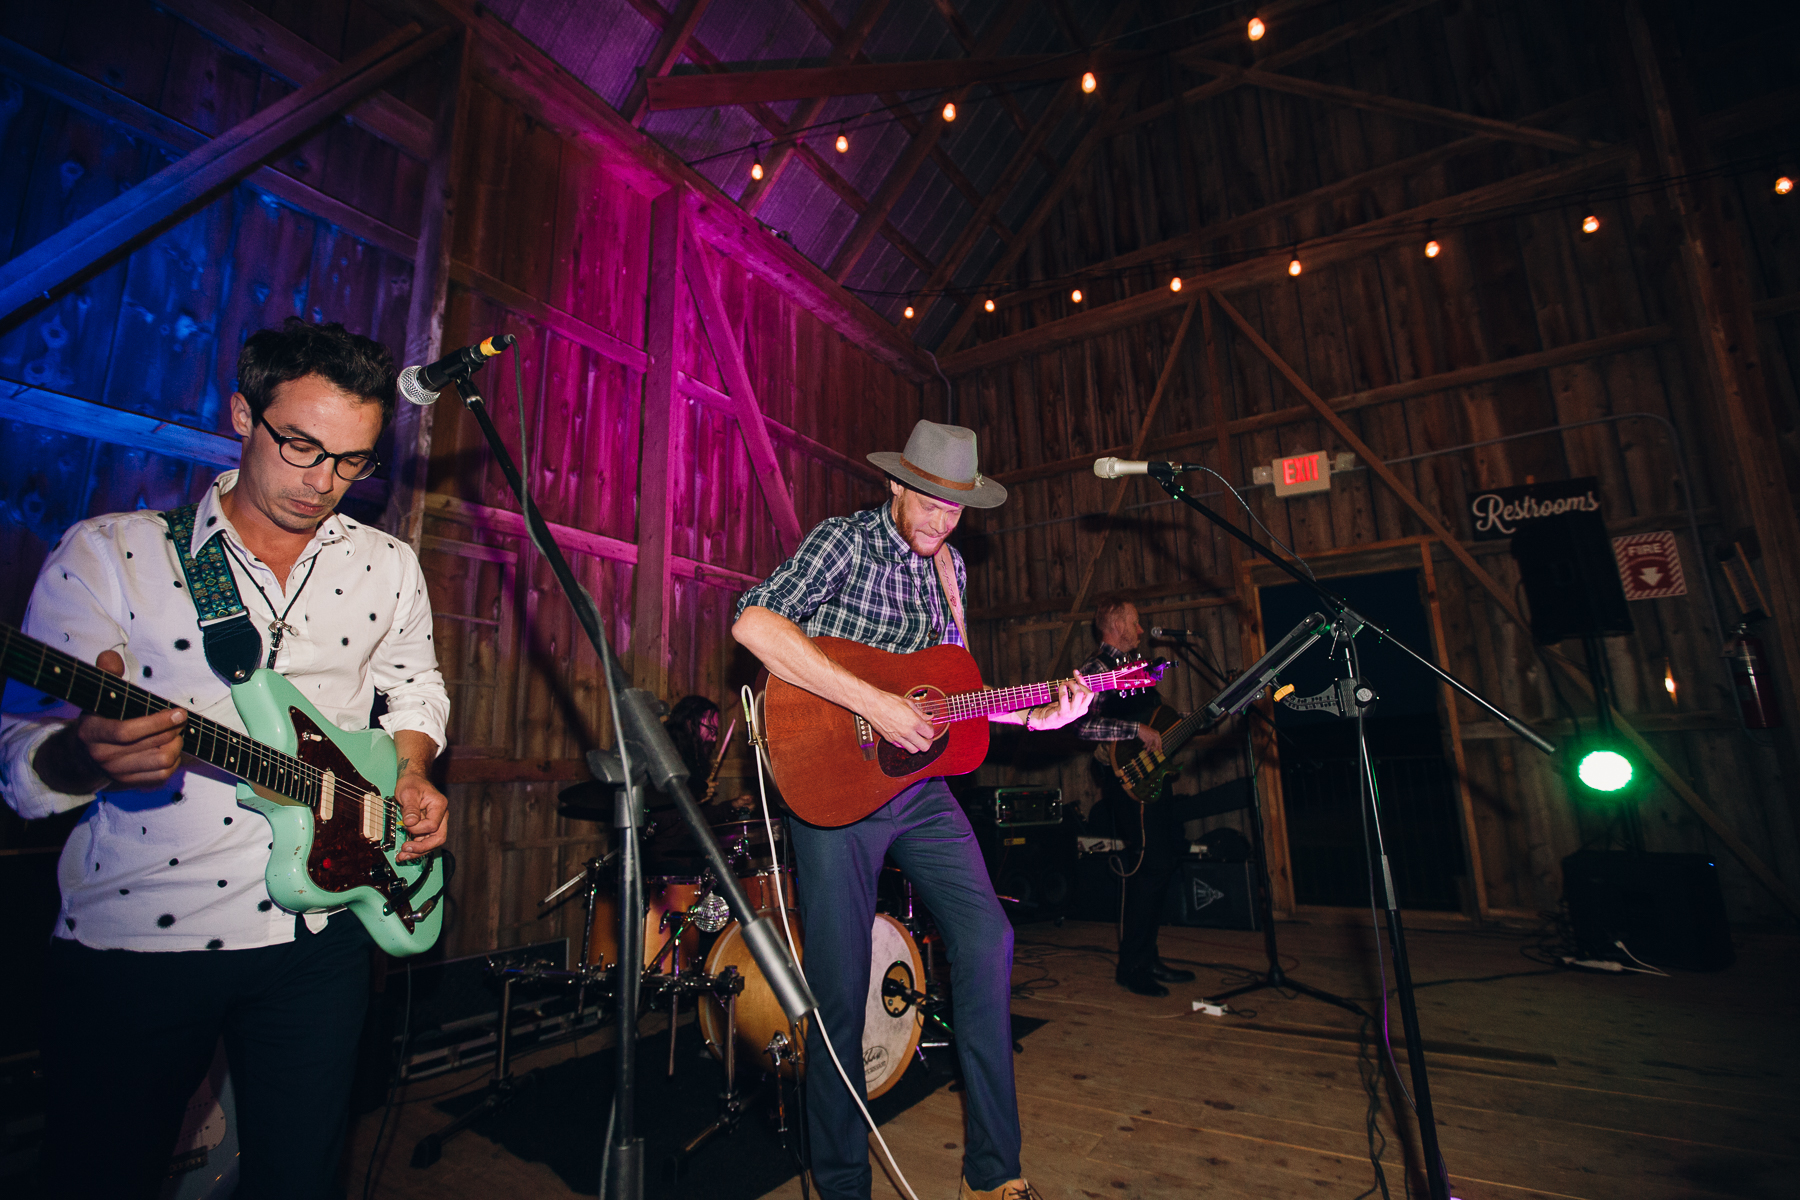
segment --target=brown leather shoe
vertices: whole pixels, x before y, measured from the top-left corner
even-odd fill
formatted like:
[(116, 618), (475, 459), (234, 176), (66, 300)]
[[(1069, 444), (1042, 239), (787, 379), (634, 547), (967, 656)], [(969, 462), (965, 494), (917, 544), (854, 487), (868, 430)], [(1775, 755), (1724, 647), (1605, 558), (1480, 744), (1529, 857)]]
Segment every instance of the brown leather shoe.
[(1004, 1183), (993, 1189), (979, 1191), (972, 1189), (965, 1178), (960, 1183), (958, 1200), (1041, 1200), (1041, 1196), (1021, 1177)]

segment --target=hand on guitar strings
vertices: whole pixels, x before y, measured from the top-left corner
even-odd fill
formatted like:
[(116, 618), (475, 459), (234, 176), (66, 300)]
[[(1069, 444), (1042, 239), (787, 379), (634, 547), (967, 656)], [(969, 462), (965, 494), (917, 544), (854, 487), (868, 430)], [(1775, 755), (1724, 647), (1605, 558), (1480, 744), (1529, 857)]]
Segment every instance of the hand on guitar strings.
[(402, 823), (409, 837), (395, 858), (403, 862), (423, 856), (443, 845), (448, 833), (446, 819), (448, 800), (430, 781), (425, 773), (437, 752), (435, 741), (425, 734), (414, 730), (397, 730), (394, 735), (396, 752), (399, 757), (399, 773), (394, 798), (402, 813)]
[[(177, 707), (140, 717), (117, 721), (87, 713), (41, 744), (32, 763), (37, 774), (50, 787), (65, 794), (82, 795), (110, 787), (125, 789), (151, 788), (166, 782), (179, 766), (182, 754), (182, 728), (188, 714)], [(97, 666), (114, 676), (124, 676), (125, 662), (115, 650), (105, 650), (96, 659)]]
[(1146, 723), (1137, 725), (1138, 737), (1147, 751), (1159, 755), (1163, 752), (1161, 733)]
[(1075, 672), (1072, 679), (1058, 683), (1055, 702), (1026, 710), (1020, 723), (1027, 723), (1030, 730), (1039, 731), (1061, 728), (1085, 716), (1095, 699), (1095, 694), (1086, 684), (1079, 672)]
[(869, 700), (859, 711), (882, 738), (912, 753), (922, 753), (930, 747), (937, 734), (930, 720), (919, 706), (907, 698), (871, 687)]

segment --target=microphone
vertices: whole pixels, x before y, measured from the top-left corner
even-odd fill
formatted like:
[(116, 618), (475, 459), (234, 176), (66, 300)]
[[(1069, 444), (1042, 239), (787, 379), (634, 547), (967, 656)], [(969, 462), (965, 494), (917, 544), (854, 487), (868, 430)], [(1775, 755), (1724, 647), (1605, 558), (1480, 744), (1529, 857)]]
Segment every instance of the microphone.
[(1113, 456), (1096, 459), (1092, 470), (1096, 476), (1103, 479), (1112, 479), (1132, 475), (1150, 474), (1160, 477), (1183, 473), (1199, 468), (1188, 464), (1156, 461), (1124, 460)]
[(1166, 640), (1190, 640), (1200, 636), (1197, 631), (1186, 628), (1175, 628), (1153, 627), (1149, 631), (1152, 638)]
[(462, 348), (426, 366), (409, 366), (401, 372), (398, 381), (398, 393), (412, 403), (423, 406), (433, 404), (448, 383), (465, 378), (484, 364), (487, 358), (497, 355), (517, 341), (513, 334), (501, 334), (490, 337), (475, 345)]

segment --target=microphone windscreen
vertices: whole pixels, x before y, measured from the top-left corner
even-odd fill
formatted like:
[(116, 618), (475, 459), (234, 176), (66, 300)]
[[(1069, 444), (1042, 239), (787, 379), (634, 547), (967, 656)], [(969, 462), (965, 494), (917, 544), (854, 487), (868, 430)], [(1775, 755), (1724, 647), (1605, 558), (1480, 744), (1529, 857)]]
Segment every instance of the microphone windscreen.
[(426, 388), (420, 380), (421, 368), (415, 365), (407, 367), (400, 373), (397, 384), (398, 394), (415, 405), (426, 406), (433, 404), (441, 393)]

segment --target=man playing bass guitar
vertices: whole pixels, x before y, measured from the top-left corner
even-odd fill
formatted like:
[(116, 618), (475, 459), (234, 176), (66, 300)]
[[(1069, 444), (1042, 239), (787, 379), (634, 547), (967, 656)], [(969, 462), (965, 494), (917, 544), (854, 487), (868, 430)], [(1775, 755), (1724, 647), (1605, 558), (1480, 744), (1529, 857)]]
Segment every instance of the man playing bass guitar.
[[(29, 637), (126, 679), (178, 707), (118, 720), (49, 708), (8, 717), (0, 730), (0, 791), (28, 819), (86, 807), (60, 858), (61, 906), (49, 954), (43, 1046), (47, 1113), (44, 1171), (57, 1197), (155, 1198), (163, 1186), (185, 1106), (224, 1039), (236, 1100), (241, 1195), (319, 1200), (333, 1191), (343, 1144), (356, 1049), (368, 992), (369, 936), (351, 911), (297, 914), (278, 907), (267, 888), (271, 824), (236, 801), (236, 781), (182, 753), (187, 716), (244, 731), (229, 685), (256, 667), (277, 672), (341, 730), (365, 729), (378, 691), (399, 759), (400, 861), (426, 855), (444, 843), (447, 800), (424, 776), (444, 740), (449, 704), (432, 646), (432, 616), (418, 559), (403, 541), (333, 512), (352, 484), (377, 466), (375, 447), (396, 403), (393, 356), (367, 337), (295, 319), (251, 335), (243, 347), (228, 411), (242, 444), (239, 469), (219, 474), (198, 504), (169, 512), (121, 512), (77, 522), (54, 546), (35, 584), (24, 624)], [(200, 627), (200, 589), (210, 603), (236, 586), (243, 613)], [(209, 565), (196, 582), (177, 550)]]
[[(1157, 953), (1157, 936), (1169, 884), (1179, 864), (1182, 830), (1170, 800), (1147, 805), (1133, 798), (1121, 786), (1108, 763), (1097, 761), (1093, 770), (1103, 797), (1088, 818), (1091, 831), (1123, 840), (1123, 913), (1116, 978), (1119, 984), (1140, 995), (1167, 996), (1166, 983), (1193, 981), (1193, 972), (1162, 963)], [(1150, 723), (1162, 704), (1154, 689), (1130, 695), (1114, 693), (1101, 697), (1075, 731), (1086, 740), (1104, 742), (1139, 741), (1148, 752), (1162, 753), (1162, 734)], [(1094, 624), (1102, 641), (1080, 671), (1088, 675), (1113, 669), (1137, 651), (1143, 632), (1135, 605), (1116, 592), (1096, 599)]]
[[(967, 1120), (961, 1198), (1024, 1200), (1034, 1194), (1022, 1177), (1010, 1025), (1011, 927), (995, 896), (970, 824), (940, 777), (915, 783), (863, 819), (831, 829), (791, 820), (808, 975), (830, 1038), (859, 1092), (864, 1090), (859, 1058), (869, 977), (877, 876), (889, 855), (906, 874), (937, 921), (951, 961), (956, 1039), (965, 1085)], [(874, 686), (828, 658), (809, 638), (832, 635), (902, 655), (947, 642), (967, 645), (962, 623), (963, 559), (946, 542), (966, 507), (993, 508), (1006, 500), (1005, 487), (980, 475), (973, 431), (921, 420), (901, 452), (868, 455), (888, 476), (889, 503), (848, 516), (828, 518), (809, 533), (791, 558), (741, 599), (733, 634), (777, 677), (861, 716), (882, 739), (912, 753), (924, 753), (933, 743), (934, 727), (914, 701)], [(816, 1021), (807, 1035), (807, 1112), (815, 1183), (826, 1200), (865, 1200), (871, 1193), (867, 1135), (854, 1101), (833, 1069)], [(1079, 677), (1058, 687), (1054, 702), (988, 719), (1042, 730), (1067, 725), (1086, 712), (1093, 697)]]

